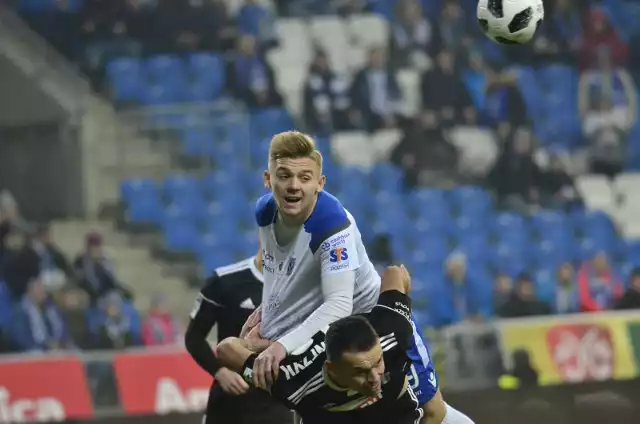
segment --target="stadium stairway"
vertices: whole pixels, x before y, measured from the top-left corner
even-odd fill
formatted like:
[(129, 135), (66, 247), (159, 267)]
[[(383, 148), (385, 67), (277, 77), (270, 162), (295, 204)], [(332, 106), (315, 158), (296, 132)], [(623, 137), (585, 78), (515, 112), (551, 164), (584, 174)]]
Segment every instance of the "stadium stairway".
[(71, 261), (83, 249), (86, 232), (97, 231), (103, 234), (107, 255), (113, 260), (117, 275), (120, 280), (134, 291), (136, 308), (142, 312), (148, 310), (151, 298), (157, 293), (163, 293), (169, 298), (176, 315), (181, 322), (186, 324), (190, 310), (197, 293), (196, 289), (189, 289), (181, 279), (167, 275), (164, 271), (163, 266), (150, 255), (148, 247), (132, 245), (132, 239), (126, 234), (117, 231), (112, 223), (103, 221), (90, 221), (69, 220), (54, 222), (52, 229), (54, 240)]

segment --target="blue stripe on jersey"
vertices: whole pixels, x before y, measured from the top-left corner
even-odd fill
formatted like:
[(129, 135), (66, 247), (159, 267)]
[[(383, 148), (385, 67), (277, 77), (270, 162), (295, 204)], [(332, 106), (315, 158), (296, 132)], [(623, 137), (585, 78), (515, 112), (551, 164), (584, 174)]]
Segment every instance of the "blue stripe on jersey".
[(346, 212), (339, 200), (328, 192), (323, 191), (318, 194), (318, 199), (313, 212), (304, 225), (305, 231), (311, 235), (309, 246), (314, 254), (323, 242), (333, 235), (349, 227), (350, 222)]
[(256, 204), (256, 209), (255, 214), (257, 223), (259, 227), (264, 227), (269, 225), (275, 222), (276, 215), (277, 209), (275, 201), (272, 193), (268, 193), (257, 200)]

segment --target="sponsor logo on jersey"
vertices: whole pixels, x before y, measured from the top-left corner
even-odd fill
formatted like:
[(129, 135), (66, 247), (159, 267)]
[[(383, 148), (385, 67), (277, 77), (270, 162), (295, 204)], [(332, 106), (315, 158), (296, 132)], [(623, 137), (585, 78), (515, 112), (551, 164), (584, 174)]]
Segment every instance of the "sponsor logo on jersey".
[(266, 264), (267, 263), (263, 263), (263, 272), (267, 272), (271, 274), (275, 274), (276, 271), (274, 267), (271, 266)]
[(243, 379), (249, 384), (251, 384), (253, 383), (252, 378), (252, 369), (247, 367), (246, 366), (242, 374)]
[(263, 250), (263, 262), (273, 262), (275, 259), (275, 257), (264, 249)]
[(296, 264), (296, 258), (291, 258), (288, 263), (287, 266), (286, 275), (289, 276), (292, 274)]
[(280, 370), (284, 372), (286, 380), (289, 380), (297, 375), (302, 371), (311, 365), (321, 354), (325, 352), (325, 342), (321, 342), (311, 347), (308, 353), (303, 357), (299, 360), (290, 364), (280, 366)]
[(330, 255), (330, 262), (334, 263), (339, 264), (345, 261), (349, 258), (347, 248), (343, 248), (339, 247), (331, 250)]
[(329, 250), (330, 250), (331, 246), (332, 245), (328, 242), (326, 241), (322, 243), (321, 247), (321, 251), (325, 252)]
[(328, 240), (330, 247), (335, 249), (337, 247), (341, 246), (345, 244), (346, 240), (350, 235), (350, 233), (344, 233), (340, 234), (334, 238)]

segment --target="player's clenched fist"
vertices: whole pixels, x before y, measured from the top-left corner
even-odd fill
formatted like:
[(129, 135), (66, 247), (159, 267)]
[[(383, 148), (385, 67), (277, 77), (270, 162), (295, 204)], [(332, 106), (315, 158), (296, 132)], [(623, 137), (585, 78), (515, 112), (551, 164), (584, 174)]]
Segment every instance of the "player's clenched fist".
[(245, 380), (237, 373), (226, 368), (220, 368), (215, 375), (215, 380), (225, 392), (234, 395), (240, 395), (244, 394), (249, 390), (249, 386)]
[(409, 287), (411, 279), (410, 275), (404, 265), (397, 266), (393, 265), (388, 267), (387, 267), (383, 274), (382, 279), (384, 284), (395, 285), (400, 285), (403, 287)]

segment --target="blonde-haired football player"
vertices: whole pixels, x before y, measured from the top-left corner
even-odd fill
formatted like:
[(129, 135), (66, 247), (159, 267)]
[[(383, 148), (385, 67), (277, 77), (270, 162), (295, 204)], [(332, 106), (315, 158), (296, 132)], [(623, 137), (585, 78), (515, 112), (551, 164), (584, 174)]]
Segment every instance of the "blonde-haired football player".
[[(278, 372), (280, 362), (289, 354), (293, 354), (300, 349), (319, 331), (341, 318), (354, 314), (370, 311), (376, 303), (380, 292), (380, 277), (368, 257), (357, 225), (353, 217), (334, 196), (324, 191), (325, 177), (322, 173), (322, 156), (311, 137), (295, 130), (274, 135), (269, 151), (268, 168), (264, 173), (264, 185), (272, 191), (259, 199), (256, 206), (256, 217), (263, 254), (264, 287), (261, 309), (248, 320), (243, 329), (244, 335), (260, 321), (260, 336), (274, 342), (258, 356), (254, 363), (252, 381), (259, 388), (269, 388)], [(424, 341), (414, 325), (412, 347), (408, 352), (413, 364), (408, 376), (422, 404), (432, 404), (434, 423), (440, 423), (445, 413), (445, 405), (439, 395), (437, 378)]]

